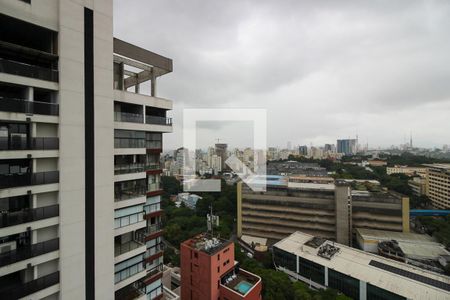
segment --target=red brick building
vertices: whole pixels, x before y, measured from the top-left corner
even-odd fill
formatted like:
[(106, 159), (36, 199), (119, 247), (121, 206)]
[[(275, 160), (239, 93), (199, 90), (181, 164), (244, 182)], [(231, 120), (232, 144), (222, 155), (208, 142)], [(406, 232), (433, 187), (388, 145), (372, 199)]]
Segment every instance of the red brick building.
[(214, 238), (207, 234), (202, 234), (186, 241), (181, 244), (181, 298), (184, 300), (205, 300), (209, 299), (214, 300), (261, 300), (261, 294), (262, 286), (261, 277), (239, 268), (239, 264), (234, 259), (234, 244), (230, 241)]

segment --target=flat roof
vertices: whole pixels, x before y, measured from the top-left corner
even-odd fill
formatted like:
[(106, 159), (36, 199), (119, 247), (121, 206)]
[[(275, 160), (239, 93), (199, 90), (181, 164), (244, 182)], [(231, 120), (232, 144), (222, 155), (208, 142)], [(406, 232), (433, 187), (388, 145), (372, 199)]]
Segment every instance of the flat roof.
[(359, 234), (363, 239), (368, 240), (383, 240), (381, 241), (390, 240), (395, 240), (399, 242), (403, 241), (406, 242), (417, 242), (424, 243), (439, 244), (433, 237), (426, 234), (399, 232), (380, 230), (361, 228), (356, 228), (355, 230), (357, 234)]
[(186, 245), (195, 250), (204, 252), (209, 255), (213, 255), (219, 251), (223, 249), (232, 243), (232, 241), (213, 237), (209, 234), (203, 233), (183, 242)]
[(423, 166), (428, 167), (434, 168), (438, 168), (443, 170), (450, 171), (450, 164), (448, 163), (438, 163), (434, 164), (423, 164)]
[(314, 248), (305, 244), (315, 237), (308, 234), (297, 231), (273, 246), (326, 267), (397, 294), (412, 299), (449, 299), (450, 293), (450, 277), (428, 271), (383, 257), (329, 241), (325, 241), (324, 244), (329, 244), (339, 248), (339, 251), (329, 259), (317, 255), (320, 247)]

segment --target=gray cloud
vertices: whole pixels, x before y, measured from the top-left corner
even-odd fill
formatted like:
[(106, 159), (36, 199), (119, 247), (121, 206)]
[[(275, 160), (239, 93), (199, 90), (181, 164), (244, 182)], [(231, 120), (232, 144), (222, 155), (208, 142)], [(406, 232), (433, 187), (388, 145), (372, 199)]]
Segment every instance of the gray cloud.
[(175, 72), (160, 78), (160, 95), (174, 100), (175, 133), (167, 136), (167, 144), (170, 149), (181, 144), (182, 107), (247, 107), (268, 108), (268, 140), (270, 144), (285, 146), (287, 141), (320, 144), (333, 141), (337, 138), (358, 135), (373, 145), (387, 146), (403, 142), (404, 135), (412, 131), (418, 146), (439, 146), (450, 141), (448, 116), (450, 104), (450, 58), (450, 1), (368, 1), (364, 2), (342, 1), (179, 1), (115, 0), (115, 36), (173, 58)]

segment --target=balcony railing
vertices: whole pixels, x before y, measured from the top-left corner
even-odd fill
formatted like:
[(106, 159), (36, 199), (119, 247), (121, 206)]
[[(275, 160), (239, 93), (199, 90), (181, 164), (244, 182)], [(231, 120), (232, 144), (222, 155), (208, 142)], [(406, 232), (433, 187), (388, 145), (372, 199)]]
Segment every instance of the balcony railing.
[(143, 262), (142, 261), (120, 271), (115, 273), (115, 283), (117, 283), (126, 279), (136, 274), (145, 270), (143, 264)]
[(114, 121), (121, 122), (122, 122), (143, 123), (144, 119), (143, 114), (132, 113), (124, 112), (114, 112)]
[(146, 165), (142, 163), (138, 163), (134, 164), (125, 164), (115, 165), (114, 168), (114, 173), (115, 175), (124, 174), (135, 173), (144, 172), (146, 169)]
[(145, 147), (148, 149), (162, 149), (162, 141), (152, 141), (146, 140), (145, 143)]
[(153, 183), (148, 183), (148, 192), (156, 191), (161, 190), (161, 184), (159, 182), (155, 182)]
[(147, 249), (146, 254), (145, 252), (144, 258), (148, 258), (162, 251), (164, 251), (164, 245), (163, 243), (159, 243)]
[(161, 206), (159, 202), (158, 203), (150, 204), (144, 206), (144, 210), (146, 214), (148, 214), (154, 212), (159, 211), (161, 210)]
[(29, 173), (17, 174), (0, 174), (0, 189), (5, 188), (17, 187), (24, 186), (39, 185), (44, 184), (59, 183), (59, 171), (50, 171), (46, 172)]
[(146, 195), (147, 189), (145, 186), (140, 186), (132, 188), (118, 191), (115, 192), (115, 200), (116, 202), (144, 196)]
[(23, 99), (19, 99), (6, 97), (0, 97), (0, 111), (21, 113), (30, 114), (55, 115), (54, 116), (59, 115), (59, 105), (51, 103), (35, 101), (28, 101)]
[(159, 264), (148, 271), (146, 277), (148, 278), (153, 276), (163, 271), (163, 263)]
[(114, 138), (114, 147), (117, 148), (144, 148), (146, 147), (146, 143), (145, 139), (125, 138)]
[(19, 62), (0, 58), (0, 73), (5, 73), (22, 76), (38, 79), (49, 81), (58, 82), (58, 71), (50, 68), (46, 68), (42, 67)]
[(59, 238), (54, 239), (43, 242), (30, 245), (30, 246), (19, 248), (6, 252), (0, 254), (0, 267), (12, 264), (17, 262), (48, 253), (59, 249)]
[(140, 280), (137, 281), (115, 292), (115, 300), (131, 300), (136, 299), (140, 297), (145, 294), (145, 284)]
[(149, 226), (136, 232), (136, 239), (140, 241), (145, 241), (146, 236), (150, 235), (156, 232), (161, 231), (163, 227), (162, 224), (163, 223), (156, 223), (154, 224)]
[(133, 214), (117, 218), (115, 218), (115, 229), (121, 228), (127, 226), (140, 222), (144, 220), (143, 217), (144, 213), (143, 212), (139, 212)]
[(59, 139), (56, 137), (35, 137), (30, 139), (30, 142), (27, 137), (14, 137), (13, 139), (6, 137), (0, 137), (0, 150), (55, 150), (59, 149)]
[(0, 228), (36, 221), (53, 217), (59, 216), (59, 205), (52, 205), (49, 206), (31, 209), (25, 209), (20, 211), (10, 212), (0, 212)]
[(159, 116), (155, 116), (147, 115), (145, 117), (145, 122), (146, 124), (150, 124), (163, 125), (172, 126), (172, 118), (168, 118)]
[(14, 285), (8, 286), (4, 286), (0, 287), (0, 299), (18, 299), (52, 286), (59, 283), (59, 271), (25, 283), (14, 283)]
[(146, 165), (146, 170), (154, 170), (161, 169), (161, 166), (159, 162), (157, 163), (150, 163)]
[(122, 244), (118, 243), (115, 244), (115, 256), (118, 256), (136, 249), (145, 245), (143, 243), (132, 240), (128, 242)]

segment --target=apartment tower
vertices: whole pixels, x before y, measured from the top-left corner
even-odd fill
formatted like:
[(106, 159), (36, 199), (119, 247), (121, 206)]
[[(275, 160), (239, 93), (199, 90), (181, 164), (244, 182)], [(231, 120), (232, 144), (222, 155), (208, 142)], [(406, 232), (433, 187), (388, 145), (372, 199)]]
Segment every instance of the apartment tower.
[(159, 155), (162, 148), (162, 133), (172, 131), (171, 122), (165, 113), (173, 107), (171, 101), (156, 97), (157, 78), (172, 71), (172, 60), (152, 52), (113, 38), (113, 1), (88, 0), (84, 1), (64, 0), (2, 0), (0, 6), (0, 272), (0, 299), (156, 299), (164, 297), (161, 280), (162, 258), (160, 215)]

